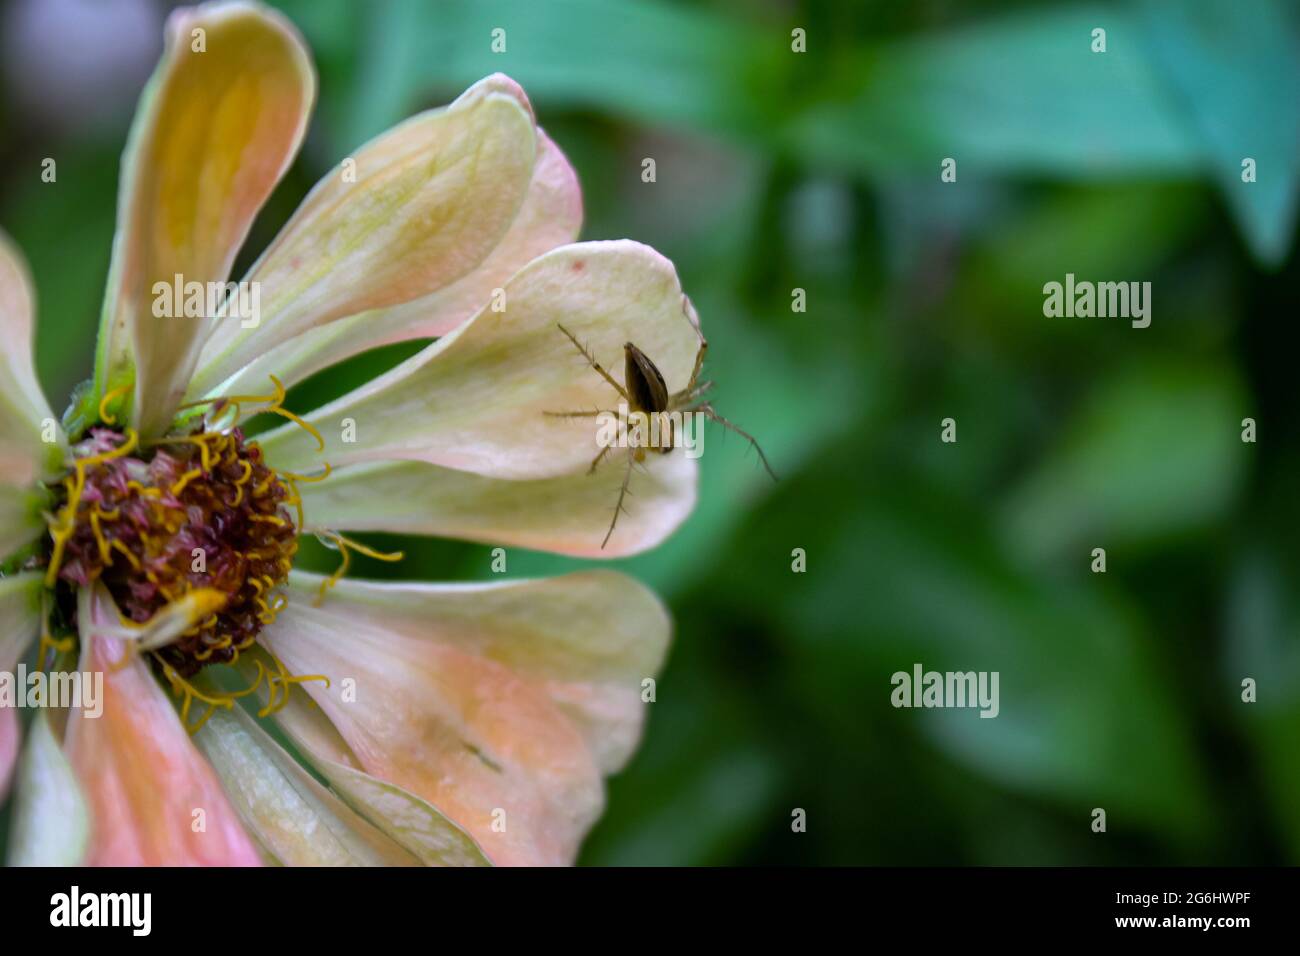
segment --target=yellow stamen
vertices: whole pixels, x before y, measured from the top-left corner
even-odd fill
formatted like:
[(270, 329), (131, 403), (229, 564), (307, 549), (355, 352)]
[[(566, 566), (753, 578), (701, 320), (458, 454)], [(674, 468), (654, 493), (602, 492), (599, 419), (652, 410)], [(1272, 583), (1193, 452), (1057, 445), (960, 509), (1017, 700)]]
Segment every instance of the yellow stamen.
[(110, 663), (108, 669), (110, 673), (118, 673), (133, 662), (139, 654), (139, 645), (137, 641), (131, 640), (123, 643), (123, 654), (118, 660)]
[(250, 480), (253, 470), (251, 462), (244, 460), (240, 460), (239, 463), (243, 468), (243, 473), (241, 477), (234, 482), (237, 489), (237, 495), (232, 507), (237, 507), (242, 503), (244, 494), (244, 486)]
[[(268, 694), (268, 700), (265, 706), (258, 711), (258, 717), (265, 718), (275, 711), (279, 692), (276, 682), (276, 675), (268, 674), (267, 680)], [(268, 650), (267, 653), (281, 674), (287, 674), (287, 670), (277, 656)], [(287, 685), (284, 693), (288, 693)]]
[(296, 483), (291, 479), (284, 479), (293, 495), (284, 500), (283, 504), (295, 506), (297, 521), (297, 527), (300, 532), (303, 530), (305, 518), (301, 495)]
[(60, 640), (52, 637), (49, 633), (49, 629), (53, 603), (51, 590), (41, 590), (41, 620), (42, 624), (37, 659), (37, 667), (45, 671), (47, 658), (53, 663), (55, 659), (51, 654), (61, 654), (71, 653), (75, 647), (75, 640), (73, 636), (69, 635)]
[(323, 465), (324, 471), (317, 475), (303, 475), (291, 472), (283, 471), (278, 472), (279, 476), (284, 479), (288, 479), (295, 482), (313, 483), (317, 483), (326, 479), (332, 474), (332, 467), (327, 461)]
[[(181, 711), (181, 720), (191, 734), (202, 727), (216, 707), (223, 707), (227, 709), (234, 709), (234, 697), (226, 692), (213, 696), (208, 695), (200, 691), (187, 681), (169, 664), (155, 653), (155, 660), (162, 665), (164, 676), (170, 684), (174, 693), (179, 696), (183, 694), (185, 699)], [(210, 708), (209, 712), (192, 727), (189, 723), (189, 710), (195, 698), (208, 704)]]
[(194, 653), (195, 659), (199, 661), (207, 661), (217, 651), (229, 648), (233, 642), (233, 637), (227, 635), (215, 643), (206, 645), (206, 650)]
[(116, 419), (108, 413), (108, 406), (117, 398), (125, 394), (132, 389), (133, 385), (128, 384), (112, 390), (108, 392), (102, 397), (98, 407), (99, 420), (105, 424), (112, 425), (116, 425)]
[(56, 639), (49, 635), (48, 631), (43, 629), (40, 638), (38, 653), (38, 659), (43, 660), (47, 648), (59, 653), (69, 653), (75, 648), (75, 638), (70, 635), (62, 639)]
[(91, 521), (92, 531), (95, 537), (100, 556), (105, 565), (111, 565), (112, 561), (108, 541), (103, 537), (100, 521), (100, 511), (97, 507), (91, 514)]
[(258, 687), (263, 679), (268, 676), (264, 665), (258, 660), (252, 661), (258, 670), (258, 675), (251, 685), (242, 691), (230, 693), (233, 698), (240, 698), (252, 694)]
[(278, 477), (287, 485), (292, 493), (292, 497), (287, 499), (282, 503), (295, 506), (298, 521), (297, 526), (300, 531), (305, 527), (304, 511), (300, 491), (298, 487), (298, 482), (315, 483), (325, 480), (332, 474), (332, 466), (325, 461), (323, 472), (317, 475), (301, 475), (293, 472), (283, 471), (277, 472)]
[(201, 469), (193, 469), (183, 474), (180, 479), (173, 484), (170, 489), (173, 496), (179, 496), (190, 482), (196, 478), (200, 477), (203, 473)]
[(286, 409), (278, 407), (272, 407), (263, 410), (282, 417), (296, 424), (314, 437), (317, 443), (317, 451), (323, 451), (325, 447), (324, 439), (317, 429), (298, 415)]
[(199, 445), (201, 456), (202, 472), (206, 473), (211, 471), (212, 455), (210, 444), (214, 439), (220, 437), (215, 433), (206, 433), (198, 435), (178, 436), (152, 440), (149, 444), (153, 445), (162, 444), (185, 443)]
[(195, 401), (177, 406), (181, 409), (193, 408), (220, 402), (241, 403), (268, 403), (276, 405), (280, 404), (286, 396), (286, 391), (279, 379), (272, 375), (271, 379), (276, 388), (276, 392), (269, 396), (247, 395), (221, 396)]
[(284, 709), (288, 702), (290, 685), (297, 685), (311, 681), (322, 681), (328, 690), (331, 686), (331, 682), (328, 676), (323, 674), (301, 675), (285, 675), (277, 679), (285, 686), (285, 692), (278, 707), (276, 713)]
[(291, 675), (281, 660), (268, 649), (263, 648), (274, 664), (278, 673), (268, 674), (267, 679), (269, 694), (268, 702), (258, 713), (258, 717), (265, 717), (282, 710), (288, 703), (292, 686), (309, 681), (323, 681), (327, 690), (332, 684), (327, 675), (320, 674), (306, 675)]
[(55, 518), (50, 527), (53, 549), (45, 578), (45, 587), (50, 588), (54, 587), (67, 543), (76, 529), (76, 516), (86, 484), (86, 468), (129, 455), (139, 444), (138, 432), (128, 428), (125, 433), (127, 438), (121, 445), (107, 452), (77, 459), (73, 463), (76, 474), (75, 481), (65, 478), (65, 487), (68, 492), (68, 499)]
[(114, 539), (110, 544), (128, 558), (134, 569), (139, 572), (142, 568), (142, 565), (138, 558), (118, 539)]
[(378, 560), (388, 562), (395, 562), (404, 559), (404, 552), (383, 553), (346, 537), (337, 532), (322, 532), (321, 537), (327, 538), (335, 544), (335, 549), (341, 553), (342, 559), (339, 568), (327, 579), (323, 582), (317, 597), (313, 602), (314, 606), (320, 606), (330, 588), (334, 587), (345, 575), (351, 564), (351, 551), (355, 550), (359, 553)]
[(323, 451), (325, 447), (324, 439), (316, 428), (296, 414), (283, 407), (287, 392), (282, 382), (275, 375), (269, 375), (276, 391), (271, 395), (248, 395), (220, 396), (196, 401), (179, 406), (183, 409), (224, 402), (230, 403), (236, 407), (235, 421), (239, 420), (239, 403), (265, 404), (265, 407), (257, 409), (256, 414), (267, 413), (280, 416), (298, 425), (314, 437), (318, 445), (318, 451)]
[(146, 487), (139, 482), (134, 480), (127, 481), (127, 488), (134, 491), (141, 496), (150, 497), (160, 497), (162, 494), (162, 490), (156, 487)]

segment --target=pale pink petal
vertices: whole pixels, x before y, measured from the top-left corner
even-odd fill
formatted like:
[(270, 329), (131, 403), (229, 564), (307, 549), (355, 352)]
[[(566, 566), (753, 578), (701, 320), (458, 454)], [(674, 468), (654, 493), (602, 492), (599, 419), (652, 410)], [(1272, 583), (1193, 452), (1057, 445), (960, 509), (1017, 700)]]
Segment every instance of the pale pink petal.
[(564, 245), (534, 260), (506, 284), (503, 310), (488, 306), (459, 328), (383, 376), (306, 417), (322, 434), (326, 447), (319, 453), (315, 439), (294, 424), (261, 436), (262, 446), (275, 466), (305, 473), (327, 461), (335, 467), (363, 461), (416, 460), (499, 478), (545, 478), (584, 470), (600, 450), (597, 420), (547, 418), (546, 411), (616, 409), (619, 397), (561, 331), (561, 324), (582, 341), (618, 382), (623, 380), (624, 343), (633, 342), (656, 363), (670, 391), (683, 390), (689, 382), (700, 344), (696, 318), (671, 263), (648, 246), (625, 240)]
[(264, 390), (272, 375), (291, 386), (317, 371), (365, 350), (401, 340), (443, 336), (475, 314), (508, 279), (535, 257), (577, 238), (582, 218), (582, 199), (576, 175), (562, 151), (539, 128), (538, 141), (539, 153), (527, 194), (517, 216), (503, 240), (474, 271), (443, 289), (403, 304), (342, 319), (300, 335), (261, 356), (217, 390), (223, 394), (244, 394)]
[(60, 467), (66, 451), (66, 441), (37, 382), (33, 365), (33, 292), (27, 267), (17, 247), (0, 231), (0, 562), (41, 533), (45, 525), (39, 514), (46, 501), (35, 485), (39, 479), (53, 477)]
[(323, 579), (310, 575), (293, 575), (293, 600), (262, 639), (292, 672), (329, 675), (330, 689), (312, 681), (304, 685), (366, 772), (426, 799), (472, 835), (497, 864), (559, 864), (571, 862), (603, 804), (601, 776), (622, 766), (635, 746), (645, 714), (641, 689), (660, 667), (669, 635), (669, 619), (658, 601), (635, 581), (611, 572), (591, 572), (550, 580), (481, 585), (417, 585), (343, 581), (317, 609), (309, 600)]
[[(0, 672), (13, 673), (17, 664), (40, 631), (40, 597), (42, 586), (42, 574), (25, 572), (0, 579)], [(0, 706), (0, 803), (7, 793), (19, 745), (19, 731), (16, 710), (11, 707)]]
[(212, 389), (267, 351), (310, 330), (365, 311), (397, 305), (439, 290), (472, 272), (499, 243), (514, 220), (526, 194), (536, 158), (536, 132), (531, 109), (520, 87), (504, 76), (494, 75), (475, 85), (448, 107), (411, 117), (360, 149), (319, 182), (246, 278), (260, 289), (261, 314), (257, 324), (227, 323), (215, 326), (190, 389), (195, 396)]
[(168, 697), (155, 678), (145, 656), (133, 656), (124, 662), (125, 642), (100, 635), (99, 628), (116, 624), (110, 598), (101, 588), (89, 603), (91, 621), (81, 621), (81, 672), (103, 672), (102, 715), (93, 718), (83, 707), (72, 711), (64, 744), (92, 810), (92, 833), (87, 864), (112, 866), (259, 865), (260, 856), (228, 801), (213, 770), (192, 743)]
[(338, 469), (321, 482), (300, 485), (307, 531), (384, 531), (465, 539), (484, 543), (516, 546), (580, 557), (615, 558), (639, 553), (659, 545), (687, 518), (695, 505), (698, 467), (681, 451), (664, 455), (654, 454), (632, 471), (625, 505), (614, 532), (605, 543), (628, 463), (621, 453), (590, 474), (581, 473), (529, 480), (512, 480), (489, 477), (415, 461), (360, 464)]
[(13, 708), (0, 708), (0, 802), (7, 795), (19, 746), (19, 729), (16, 712)]
[[(317, 705), (306, 695), (295, 691), (285, 697), (277, 693), (275, 721), (299, 753), (347, 805), (427, 866), (483, 866), (491, 865), (476, 842), (463, 830), (420, 796), (372, 776), (359, 769), (362, 764)], [(259, 666), (273, 673), (277, 668), (261, 647), (255, 647), (243, 653), (236, 665), (250, 682), (260, 680)], [(258, 689), (259, 704), (266, 706), (270, 700), (265, 682)]]
[(239, 707), (229, 710), (217, 710), (195, 735), (195, 742), (214, 765), (233, 804), (260, 844), (281, 864), (293, 866), (417, 866), (418, 860), (344, 804), (340, 798), (320, 784), (265, 732), (249, 714)]

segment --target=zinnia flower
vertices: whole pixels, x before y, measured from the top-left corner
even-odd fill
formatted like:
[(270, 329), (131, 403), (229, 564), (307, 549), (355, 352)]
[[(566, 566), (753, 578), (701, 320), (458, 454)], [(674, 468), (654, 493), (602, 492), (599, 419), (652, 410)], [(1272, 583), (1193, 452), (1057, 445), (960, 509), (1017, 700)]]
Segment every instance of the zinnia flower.
[[(28, 659), (50, 682), (73, 673), (103, 674), (103, 709), (39, 707), (21, 745), (16, 710), (0, 706), (0, 793), (14, 789), (13, 862), (115, 864), (570, 863), (602, 807), (604, 778), (629, 759), (644, 719), (643, 689), (665, 654), (671, 622), (659, 601), (636, 581), (609, 571), (471, 585), (376, 583), (290, 571), (300, 534), (316, 534), (340, 552), (342, 572), (356, 550), (388, 559), (346, 536), (355, 530), (429, 534), (599, 558), (633, 553), (660, 543), (694, 507), (695, 463), (681, 454), (653, 455), (633, 477), (631, 507), (604, 551), (600, 546), (623, 475), (617, 467), (585, 473), (598, 447), (590, 421), (547, 419), (545, 410), (600, 407), (609, 388), (557, 330), (560, 321), (598, 355), (616, 356), (632, 340), (677, 388), (690, 377), (699, 342), (697, 320), (669, 261), (634, 241), (574, 243), (582, 214), (577, 178), (516, 84), (500, 74), (481, 80), (448, 107), (416, 115), (359, 149), (323, 178), (224, 304), (251, 289), (255, 313), (213, 312), (190, 284), (224, 283), (255, 216), (300, 148), (316, 87), (305, 44), (283, 16), (248, 3), (179, 9), (169, 21), (165, 54), (143, 96), (123, 160), (119, 219), (92, 377), (56, 422), (32, 371), (33, 291), (17, 249), (0, 241), (0, 672)], [(284, 390), (343, 359), (387, 342), (437, 339), (373, 382), (302, 418), (284, 407)], [(269, 413), (288, 420), (254, 440), (244, 436), (242, 422)], [(279, 739), (251, 715), (273, 718)]]

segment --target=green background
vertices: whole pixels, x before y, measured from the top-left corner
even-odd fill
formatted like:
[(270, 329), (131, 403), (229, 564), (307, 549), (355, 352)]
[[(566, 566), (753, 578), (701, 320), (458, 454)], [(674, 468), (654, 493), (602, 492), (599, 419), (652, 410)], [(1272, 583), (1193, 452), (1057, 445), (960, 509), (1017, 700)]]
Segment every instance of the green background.
[[(483, 74), (502, 70), (525, 85), (541, 122), (575, 163), (587, 198), (583, 239), (636, 237), (674, 260), (707, 330), (719, 410), (759, 437), (782, 480), (773, 486), (739, 440), (708, 434), (698, 510), (658, 551), (615, 564), (654, 587), (671, 606), (678, 629), (640, 754), (611, 784), (609, 807), (582, 855), (591, 864), (1300, 863), (1300, 440), (1295, 377), (1298, 36), (1296, 6), (1278, 0), (1120, 3), (509, 0), (356, 3), (297, 0), (281, 4), (311, 43), (320, 75), (319, 106), (302, 155), (258, 222), (242, 261), (266, 244), (313, 182), (357, 145), (415, 110), (447, 102)], [(39, 370), (55, 408), (88, 370), (112, 234), (117, 170), (131, 107), (105, 103), (94, 124), (65, 124), (17, 105), (27, 77), (8, 70), (0, 98), (0, 223), (30, 256), (39, 292)], [(891, 708), (890, 675), (917, 662), (930, 669), (1000, 671), (1001, 714)], [(1152, 282), (1153, 325), (1140, 331), (1121, 319), (1044, 318), (1042, 286), (1070, 272), (1081, 279)], [(488, 579), (489, 549), (447, 541), (400, 542), (409, 558), (398, 567), (363, 560), (359, 575), (447, 580)], [(292, 397), (301, 410), (364, 380), (410, 349), (372, 353), (314, 378)], [(556, 574), (583, 562), (511, 550), (511, 575)], [(40, 160), (58, 158), (58, 186), (40, 183)], [(939, 181), (943, 158), (957, 159), (957, 183)], [(507, 53), (490, 52), (492, 28), (506, 29)], [(1244, 677), (1258, 681), (1258, 703), (1241, 702)], [(1095, 547), (1107, 549), (1107, 573), (1089, 571)], [(942, 419), (957, 421), (957, 443), (940, 442)], [(656, 158), (657, 182), (641, 182), (642, 158)], [(1242, 158), (1256, 160), (1258, 181), (1241, 182)], [(806, 549), (807, 572), (791, 572), (792, 549)], [(791, 52), (793, 28), (806, 30), (807, 53)], [(1107, 833), (1090, 830), (1095, 807), (1107, 810)], [(807, 833), (791, 832), (793, 809), (807, 811)], [(791, 311), (792, 289), (806, 289), (807, 312)], [(1090, 51), (1095, 27), (1106, 29), (1107, 52)], [(1245, 417), (1257, 422), (1258, 442), (1240, 440)], [(307, 559), (332, 567), (319, 547)]]

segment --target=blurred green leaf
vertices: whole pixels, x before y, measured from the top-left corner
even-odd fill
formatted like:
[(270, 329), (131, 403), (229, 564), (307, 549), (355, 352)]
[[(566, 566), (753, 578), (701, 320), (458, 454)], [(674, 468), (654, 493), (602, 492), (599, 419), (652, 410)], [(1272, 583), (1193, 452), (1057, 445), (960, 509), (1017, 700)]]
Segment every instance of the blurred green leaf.
[[(465, 86), (493, 71), (508, 72), (546, 107), (593, 107), (635, 120), (727, 134), (824, 166), (872, 171), (920, 166), (937, 172), (940, 158), (958, 156), (961, 169), (1090, 177), (1132, 171), (1197, 172), (1206, 167), (1206, 152), (1169, 97), (1162, 75), (1151, 67), (1142, 20), (1123, 8), (1082, 6), (1017, 12), (949, 32), (847, 47), (844, 37), (813, 35), (809, 41), (819, 55), (791, 53), (789, 33), (710, 10), (651, 0), (552, 0), (544, 5), (522, 0), (490, 4), (454, 0), (432, 7), (417, 0), (389, 0), (375, 4), (365, 22), (369, 60), (353, 101), (351, 135), (359, 140), (395, 122), (432, 91)], [(1091, 31), (1098, 26), (1107, 29), (1107, 53), (1093, 53)], [(492, 52), (492, 30), (506, 30), (506, 52)]]
[[(788, 126), (786, 141), (806, 157), (871, 169), (924, 168), (938, 178), (943, 157), (957, 158), (959, 180), (969, 173), (1045, 173), (1069, 177), (1096, 177), (1138, 172), (1189, 173), (1201, 168), (1202, 148), (1174, 111), (1142, 45), (1146, 37), (1131, 14), (1117, 6), (1036, 9), (993, 17), (974, 25), (883, 45), (876, 51), (861, 51), (859, 67), (844, 73), (866, 77), (858, 88), (838, 91), (828, 102), (812, 104)], [(1091, 52), (1093, 28), (1107, 31), (1107, 52)]]
[[(1296, 119), (1296, 105), (1300, 100), (1300, 39), (1295, 28), (1293, 5), (1289, 17), (1281, 2), (1256, 0), (1247, 7), (1233, 0), (1144, 0), (1146, 44), (1193, 128), (1205, 144), (1207, 160), (1256, 258), (1276, 266), (1284, 259), (1293, 234), (1300, 191), (1300, 125)], [(1257, 163), (1256, 182), (1242, 182), (1242, 161), (1249, 156)]]
[(1002, 302), (1032, 302), (1031, 307), (1019, 311), (1025, 321), (1015, 323), (1018, 331), (1046, 330), (1046, 335), (1057, 336), (1060, 329), (1044, 323), (1040, 308), (1043, 283), (1063, 280), (1068, 271), (1081, 280), (1136, 280), (1151, 276), (1205, 216), (1201, 194), (1186, 187), (1157, 182), (1128, 185), (1075, 187), (1046, 194), (995, 221), (989, 228), (989, 243), (972, 267), (972, 277), (1003, 296)]
[[(353, 100), (350, 133), (359, 143), (406, 115), (415, 101), (432, 90), (466, 86), (498, 70), (521, 82), (540, 106), (579, 105), (606, 109), (645, 121), (682, 123), (698, 128), (753, 135), (764, 126), (764, 97), (776, 80), (766, 68), (787, 45), (770, 50), (767, 36), (749, 24), (702, 9), (645, 0), (610, 3), (603, 0), (510, 0), (494, 3), (452, 0), (432, 5), (415, 0), (389, 0), (374, 4), (367, 19), (369, 60)], [(493, 53), (493, 30), (505, 30), (505, 52)]]
[(36, 287), (36, 351), (38, 376), (55, 415), (62, 413), (74, 385), (89, 375), (114, 229), (118, 159), (118, 150), (99, 144), (60, 151), (56, 157), (57, 181), (42, 183), (39, 163), (21, 176), (11, 171), (18, 183), (5, 212), (3, 228), (11, 234), (29, 261)]
[(1065, 425), (1058, 443), (1044, 454), (1027, 478), (1007, 497), (1005, 526), (1013, 546), (1034, 557), (1070, 555), (1080, 568), (1087, 565), (1091, 548), (1136, 544), (1195, 529), (1223, 517), (1238, 492), (1254, 445), (1241, 442), (1241, 421), (1249, 412), (1238, 383), (1223, 369), (1146, 364), (1129, 367), (1113, 379), (1101, 383), (1072, 421)]
[[(1223, 712), (1232, 716), (1250, 740), (1258, 756), (1261, 778), (1272, 809), (1282, 826), (1290, 863), (1300, 862), (1300, 750), (1296, 746), (1296, 735), (1300, 728), (1300, 604), (1294, 596), (1300, 583), (1274, 550), (1256, 545), (1246, 551), (1233, 569), (1228, 588), (1220, 682)], [(1251, 677), (1257, 686), (1255, 702), (1243, 702), (1242, 680)]]
[[(785, 585), (791, 596), (780, 604), (794, 648), (804, 655), (832, 655), (866, 694), (887, 702), (894, 671), (911, 671), (914, 662), (937, 671), (999, 671), (1000, 714), (983, 720), (972, 710), (910, 710), (904, 716), (950, 758), (989, 780), (1053, 801), (1080, 827), (1087, 827), (1092, 807), (1106, 808), (1112, 829), (1159, 831), (1180, 842), (1204, 839), (1208, 823), (1207, 792), (1190, 735), (1138, 618), (1086, 581), (1086, 565), (1072, 581), (1059, 582), (1033, 572), (1002, 552), (977, 517), (916, 475), (907, 487), (870, 483), (862, 490), (866, 504), (850, 515), (840, 514), (835, 536), (809, 555), (809, 578)], [(776, 596), (779, 587), (771, 571), (753, 586)], [(810, 538), (785, 528), (787, 545)]]
[[(341, 120), (348, 149), (407, 115), (434, 92), (447, 96), (496, 70), (511, 74), (546, 108), (593, 108), (641, 122), (672, 125), (729, 136), (820, 168), (873, 176), (899, 170), (937, 171), (943, 157), (956, 157), (962, 177), (1027, 173), (1093, 179), (1125, 174), (1206, 174), (1222, 184), (1256, 255), (1276, 264), (1288, 248), (1297, 204), (1297, 127), (1289, 111), (1300, 90), (1295, 31), (1277, 3), (1265, 0), (1248, 16), (1229, 0), (1194, 3), (1152, 0), (1141, 10), (1083, 5), (1007, 13), (964, 28), (867, 44), (814, 33), (809, 40), (816, 55), (791, 53), (789, 34), (705, 8), (647, 0), (552, 0), (545, 4), (516, 0), (492, 4), (453, 0), (433, 7), (418, 0), (382, 0), (355, 27), (363, 32), (361, 64), (346, 107), (325, 104)], [(311, 15), (306, 29), (332, 51), (343, 18)], [(1248, 154), (1259, 162), (1259, 182), (1240, 183), (1240, 162)], [(1106, 52), (1092, 52), (1092, 30), (1106, 30)], [(491, 49), (495, 29), (505, 30), (505, 52)]]
[(730, 688), (711, 686), (700, 679), (709, 673), (709, 661), (718, 651), (707, 642), (693, 641), (673, 648), (668, 670), (658, 679), (655, 703), (648, 705), (649, 738), (632, 767), (611, 780), (609, 808), (584, 848), (582, 862), (597, 865), (717, 865), (730, 859), (765, 825), (785, 825), (772, 806), (782, 775), (778, 757), (765, 744), (755, 712), (757, 702)]

